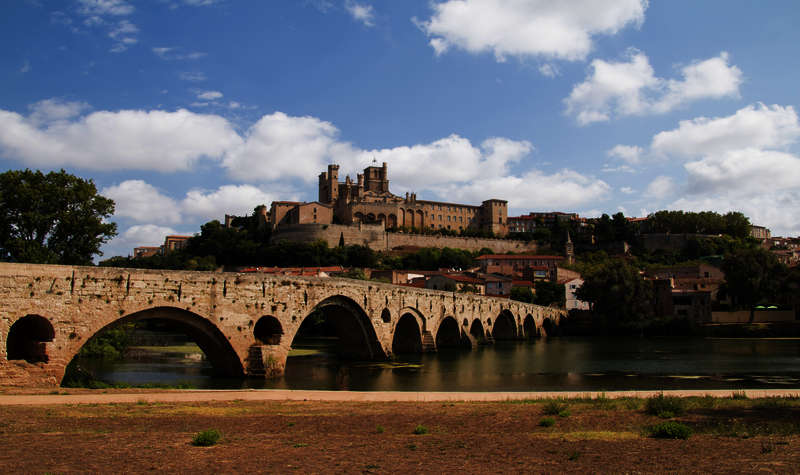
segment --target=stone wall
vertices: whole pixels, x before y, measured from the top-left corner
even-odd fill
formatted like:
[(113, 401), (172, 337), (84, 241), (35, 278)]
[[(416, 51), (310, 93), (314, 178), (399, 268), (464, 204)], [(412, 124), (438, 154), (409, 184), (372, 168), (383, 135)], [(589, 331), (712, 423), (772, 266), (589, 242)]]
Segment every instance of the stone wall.
[[(390, 285), (358, 280), (208, 272), (173, 271), (0, 263), (0, 386), (55, 386), (61, 383), (66, 366), (91, 337), (110, 325), (152, 318), (166, 319), (182, 324), (202, 349), (215, 368), (229, 374), (260, 377), (281, 374), (293, 340), (303, 320), (317, 310), (334, 313), (338, 321), (347, 321), (347, 346), (360, 352), (360, 357), (379, 359), (389, 356), (398, 342), (395, 331), (401, 319), (414, 322), (420, 346), (432, 351), (442, 322), (452, 318), (449, 327), (458, 329), (456, 337), (477, 345), (473, 327), (488, 335), (496, 331), (496, 322), (503, 322), (503, 333), (513, 328), (512, 337), (532, 336), (522, 329), (527, 328), (535, 334), (548, 321), (558, 324), (565, 314), (560, 310), (503, 299)], [(45, 360), (23, 357), (9, 358), (9, 348), (17, 348), (20, 342), (47, 356)], [(31, 319), (47, 329), (45, 338), (34, 337), (22, 330)], [(268, 335), (257, 335), (260, 324), (266, 320), (274, 330)]]
[(514, 240), (415, 234), (406, 233), (386, 232), (381, 224), (356, 224), (352, 226), (339, 225), (303, 224), (282, 227), (273, 233), (273, 241), (284, 240), (302, 242), (314, 242), (320, 240), (327, 242), (330, 247), (337, 246), (343, 237), (345, 245), (364, 245), (376, 251), (386, 251), (402, 246), (432, 247), (441, 248), (447, 247), (461, 249), (475, 252), (487, 247), (495, 253), (516, 252), (514, 253), (536, 252), (537, 246), (535, 242), (527, 242)]

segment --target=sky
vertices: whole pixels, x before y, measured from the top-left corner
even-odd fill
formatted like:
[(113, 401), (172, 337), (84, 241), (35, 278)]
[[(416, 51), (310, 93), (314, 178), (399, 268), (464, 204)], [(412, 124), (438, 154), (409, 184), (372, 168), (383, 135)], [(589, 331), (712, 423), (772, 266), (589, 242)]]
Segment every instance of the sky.
[(352, 177), (374, 161), (387, 162), (392, 193), (416, 192), (419, 199), (475, 204), (490, 198), (509, 200), (509, 215), (558, 210), (593, 216), (621, 211), (627, 216), (643, 216), (661, 209), (740, 211), (776, 235), (800, 236), (800, 53), (800, 4), (795, 0), (651, 0), (202, 0), (6, 0), (0, 7), (0, 165), (1, 169), (66, 170), (93, 181), (103, 195), (115, 199), (119, 235), (102, 248), (106, 256), (130, 254), (134, 246), (162, 244), (165, 234), (195, 234), (203, 223), (230, 214), (244, 215), (274, 200), (316, 200), (318, 176), (332, 162)]

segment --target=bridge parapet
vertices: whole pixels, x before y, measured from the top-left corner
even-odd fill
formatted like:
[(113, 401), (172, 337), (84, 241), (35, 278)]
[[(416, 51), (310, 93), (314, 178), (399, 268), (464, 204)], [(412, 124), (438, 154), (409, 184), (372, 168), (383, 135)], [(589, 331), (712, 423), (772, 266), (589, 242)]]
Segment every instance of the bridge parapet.
[(560, 323), (565, 311), (508, 300), (348, 279), (280, 276), (251, 274), (0, 263), (0, 385), (59, 385), (67, 365), (90, 338), (110, 325), (158, 317), (176, 322), (201, 347), (215, 368), (232, 375), (271, 376), (282, 374), (292, 342), (304, 319), (316, 311), (334, 320), (343, 352), (358, 358), (382, 359), (403, 351), (415, 351), (441, 346), (474, 345), (504, 338), (533, 337)]

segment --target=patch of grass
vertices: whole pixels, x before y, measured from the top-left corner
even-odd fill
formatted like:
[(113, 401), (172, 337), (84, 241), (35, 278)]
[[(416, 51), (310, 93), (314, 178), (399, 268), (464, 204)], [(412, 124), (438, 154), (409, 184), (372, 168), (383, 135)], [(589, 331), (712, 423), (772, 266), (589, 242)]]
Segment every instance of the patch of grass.
[(745, 391), (733, 391), (731, 395), (731, 399), (738, 400), (744, 400), (749, 399)]
[(550, 427), (554, 426), (556, 421), (553, 417), (545, 417), (541, 419), (540, 420), (538, 424), (538, 425), (542, 427)]
[(292, 446), (295, 448), (299, 448), (306, 447), (310, 444), (304, 443), (296, 443)]
[(562, 418), (566, 418), (570, 416), (571, 415), (571, 411), (568, 409), (564, 409), (558, 413), (558, 416)]
[(381, 425), (378, 425), (376, 428), (376, 432), (380, 434), (385, 432), (385, 428)]
[(626, 409), (631, 410), (639, 410), (642, 405), (642, 400), (638, 398), (623, 398), (622, 403)]
[(786, 398), (780, 397), (768, 397), (755, 400), (752, 407), (756, 409), (768, 410), (779, 409), (785, 409), (792, 406), (792, 401)]
[(288, 422), (287, 425), (287, 427), (293, 427), (295, 424), (295, 422)]
[[(686, 401), (682, 398), (674, 396), (667, 396), (661, 393), (647, 399), (645, 407), (645, 412), (652, 415), (667, 418), (683, 415), (686, 411)], [(667, 415), (670, 417), (663, 417)]]
[(650, 427), (648, 431), (650, 436), (654, 438), (671, 439), (687, 439), (691, 436), (692, 432), (691, 428), (683, 424), (673, 421), (667, 421)]
[(195, 435), (192, 440), (192, 445), (197, 446), (203, 447), (212, 446), (216, 444), (221, 438), (221, 434), (218, 430), (214, 429), (210, 429), (199, 432)]
[(428, 433), (429, 432), (427, 427), (423, 425), (417, 425), (413, 431), (413, 434), (418, 435), (423, 435)]
[(559, 415), (563, 412), (568, 410), (568, 405), (562, 400), (558, 399), (554, 399), (546, 402), (543, 407), (543, 413), (547, 415)]

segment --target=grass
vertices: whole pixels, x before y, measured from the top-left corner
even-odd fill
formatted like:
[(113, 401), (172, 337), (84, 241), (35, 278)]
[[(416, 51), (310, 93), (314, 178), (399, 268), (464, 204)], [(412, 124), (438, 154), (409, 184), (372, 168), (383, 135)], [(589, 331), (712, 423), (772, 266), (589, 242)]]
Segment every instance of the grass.
[(192, 440), (192, 445), (202, 447), (206, 447), (215, 445), (221, 438), (221, 434), (218, 430), (214, 429), (210, 429), (199, 432), (195, 435)]
[[(563, 400), (559, 399), (553, 399), (546, 402), (543, 407), (543, 413), (547, 415), (558, 415), (560, 416), (562, 412), (568, 411), (568, 406)], [(567, 412), (567, 416), (569, 415)]]
[(417, 425), (413, 431), (413, 434), (418, 435), (423, 435), (428, 433), (429, 432), (427, 427), (423, 425)]
[(745, 391), (733, 391), (731, 395), (731, 399), (738, 400), (744, 400), (748, 399), (748, 397)]
[(666, 419), (685, 414), (686, 410), (686, 401), (682, 398), (674, 396), (667, 396), (661, 393), (659, 395), (648, 398), (645, 407), (645, 411), (647, 414), (654, 415)]
[(692, 435), (692, 428), (678, 422), (672, 421), (667, 421), (650, 427), (648, 431), (650, 436), (654, 438), (669, 439), (681, 439), (686, 440)]
[(538, 424), (538, 425), (542, 427), (550, 427), (554, 426), (556, 421), (553, 417), (545, 417), (541, 419), (540, 420)]
[(380, 434), (385, 432), (385, 428), (381, 425), (378, 425), (376, 428), (376, 433), (378, 433)]

